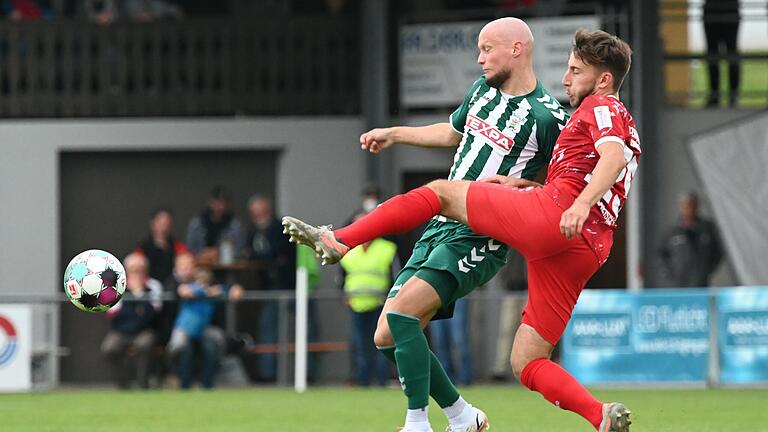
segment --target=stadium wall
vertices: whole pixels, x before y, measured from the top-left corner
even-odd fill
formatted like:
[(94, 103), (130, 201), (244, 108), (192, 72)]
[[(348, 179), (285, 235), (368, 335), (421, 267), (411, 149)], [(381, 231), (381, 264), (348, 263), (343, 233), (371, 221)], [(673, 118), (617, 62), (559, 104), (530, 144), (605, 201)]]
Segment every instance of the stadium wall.
[[(360, 188), (365, 178), (364, 152), (358, 151), (357, 142), (363, 124), (357, 117), (311, 118), (281, 118), (151, 120), (144, 119), (114, 120), (9, 121), (0, 123), (0, 134), (3, 138), (3, 155), (0, 159), (0, 236), (3, 246), (0, 251), (0, 295), (17, 294), (47, 295), (60, 289), (60, 269), (65, 263), (59, 263), (60, 238), (59, 205), (59, 152), (85, 150), (91, 151), (214, 150), (218, 148), (233, 150), (279, 150), (276, 185), (279, 214), (298, 214), (310, 221), (341, 223), (359, 203)], [(35, 328), (34, 344), (39, 344), (46, 329)], [(329, 286), (335, 273), (325, 270), (322, 283)], [(147, 233), (137, 233), (137, 241)]]

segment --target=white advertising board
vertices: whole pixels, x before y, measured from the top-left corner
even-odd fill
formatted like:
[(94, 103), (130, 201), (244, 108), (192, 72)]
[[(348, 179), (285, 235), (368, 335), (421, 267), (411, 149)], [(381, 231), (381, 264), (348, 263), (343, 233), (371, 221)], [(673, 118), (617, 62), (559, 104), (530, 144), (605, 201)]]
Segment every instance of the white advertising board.
[[(486, 22), (466, 22), (406, 25), (400, 29), (400, 98), (402, 106), (409, 108), (458, 107), (469, 87), (483, 73), (477, 62), (478, 53), (477, 36)], [(582, 16), (530, 19), (526, 20), (534, 36), (534, 71), (546, 89), (561, 100), (566, 100), (561, 80), (566, 68), (574, 32), (581, 27), (590, 30), (598, 29), (600, 24), (597, 16)]]
[(0, 392), (17, 391), (31, 390), (31, 373), (32, 313), (30, 305), (16, 304), (0, 304)]

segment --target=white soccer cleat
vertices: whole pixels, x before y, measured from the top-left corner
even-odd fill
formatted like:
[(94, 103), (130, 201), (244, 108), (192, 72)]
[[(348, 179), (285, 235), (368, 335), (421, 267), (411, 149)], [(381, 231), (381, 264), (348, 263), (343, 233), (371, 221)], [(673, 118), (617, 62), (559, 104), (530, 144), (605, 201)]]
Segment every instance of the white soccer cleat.
[(312, 226), (298, 219), (288, 216), (282, 217), (283, 233), (288, 234), (295, 243), (304, 244), (312, 248), (321, 259), (323, 265), (337, 263), (351, 249), (337, 240), (328, 226)]
[(445, 432), (481, 432), (489, 430), (490, 428), (489, 422), (486, 414), (481, 410), (472, 406), (471, 409), (474, 410), (474, 415), (472, 421), (470, 422), (459, 425), (448, 425)]
[(598, 432), (629, 432), (631, 421), (629, 418), (631, 411), (627, 410), (623, 404), (619, 403), (604, 403), (602, 409), (603, 419), (598, 429)]

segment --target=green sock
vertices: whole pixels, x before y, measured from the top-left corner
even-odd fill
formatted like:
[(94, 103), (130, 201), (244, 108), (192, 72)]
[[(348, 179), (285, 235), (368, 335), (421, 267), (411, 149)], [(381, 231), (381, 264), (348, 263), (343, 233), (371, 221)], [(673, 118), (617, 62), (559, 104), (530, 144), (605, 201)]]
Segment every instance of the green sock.
[[(429, 394), (438, 404), (442, 408), (450, 406), (456, 402), (460, 396), (458, 391), (447, 375), (443, 367), (434, 353), (430, 349), (430, 385)], [(386, 347), (378, 347), (379, 351), (394, 364), (397, 365), (395, 358), (395, 346), (388, 346)]]
[(395, 342), (395, 357), (401, 384), (408, 401), (408, 409), (421, 409), (428, 406), (430, 382), (430, 360), (428, 344), (417, 318), (394, 312), (388, 312), (386, 316), (392, 336)]

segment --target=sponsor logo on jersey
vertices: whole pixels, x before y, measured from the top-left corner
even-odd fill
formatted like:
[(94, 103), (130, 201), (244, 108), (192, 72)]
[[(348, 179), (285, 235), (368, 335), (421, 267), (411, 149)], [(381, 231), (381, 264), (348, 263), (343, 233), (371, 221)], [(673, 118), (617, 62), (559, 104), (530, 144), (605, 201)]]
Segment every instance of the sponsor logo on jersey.
[(608, 106), (598, 106), (593, 109), (598, 129), (600, 130), (612, 127), (611, 113)]
[(468, 114), (465, 126), (476, 133), (485, 137), (498, 147), (507, 152), (511, 149), (514, 144), (514, 140), (505, 135), (494, 126), (471, 114)]

